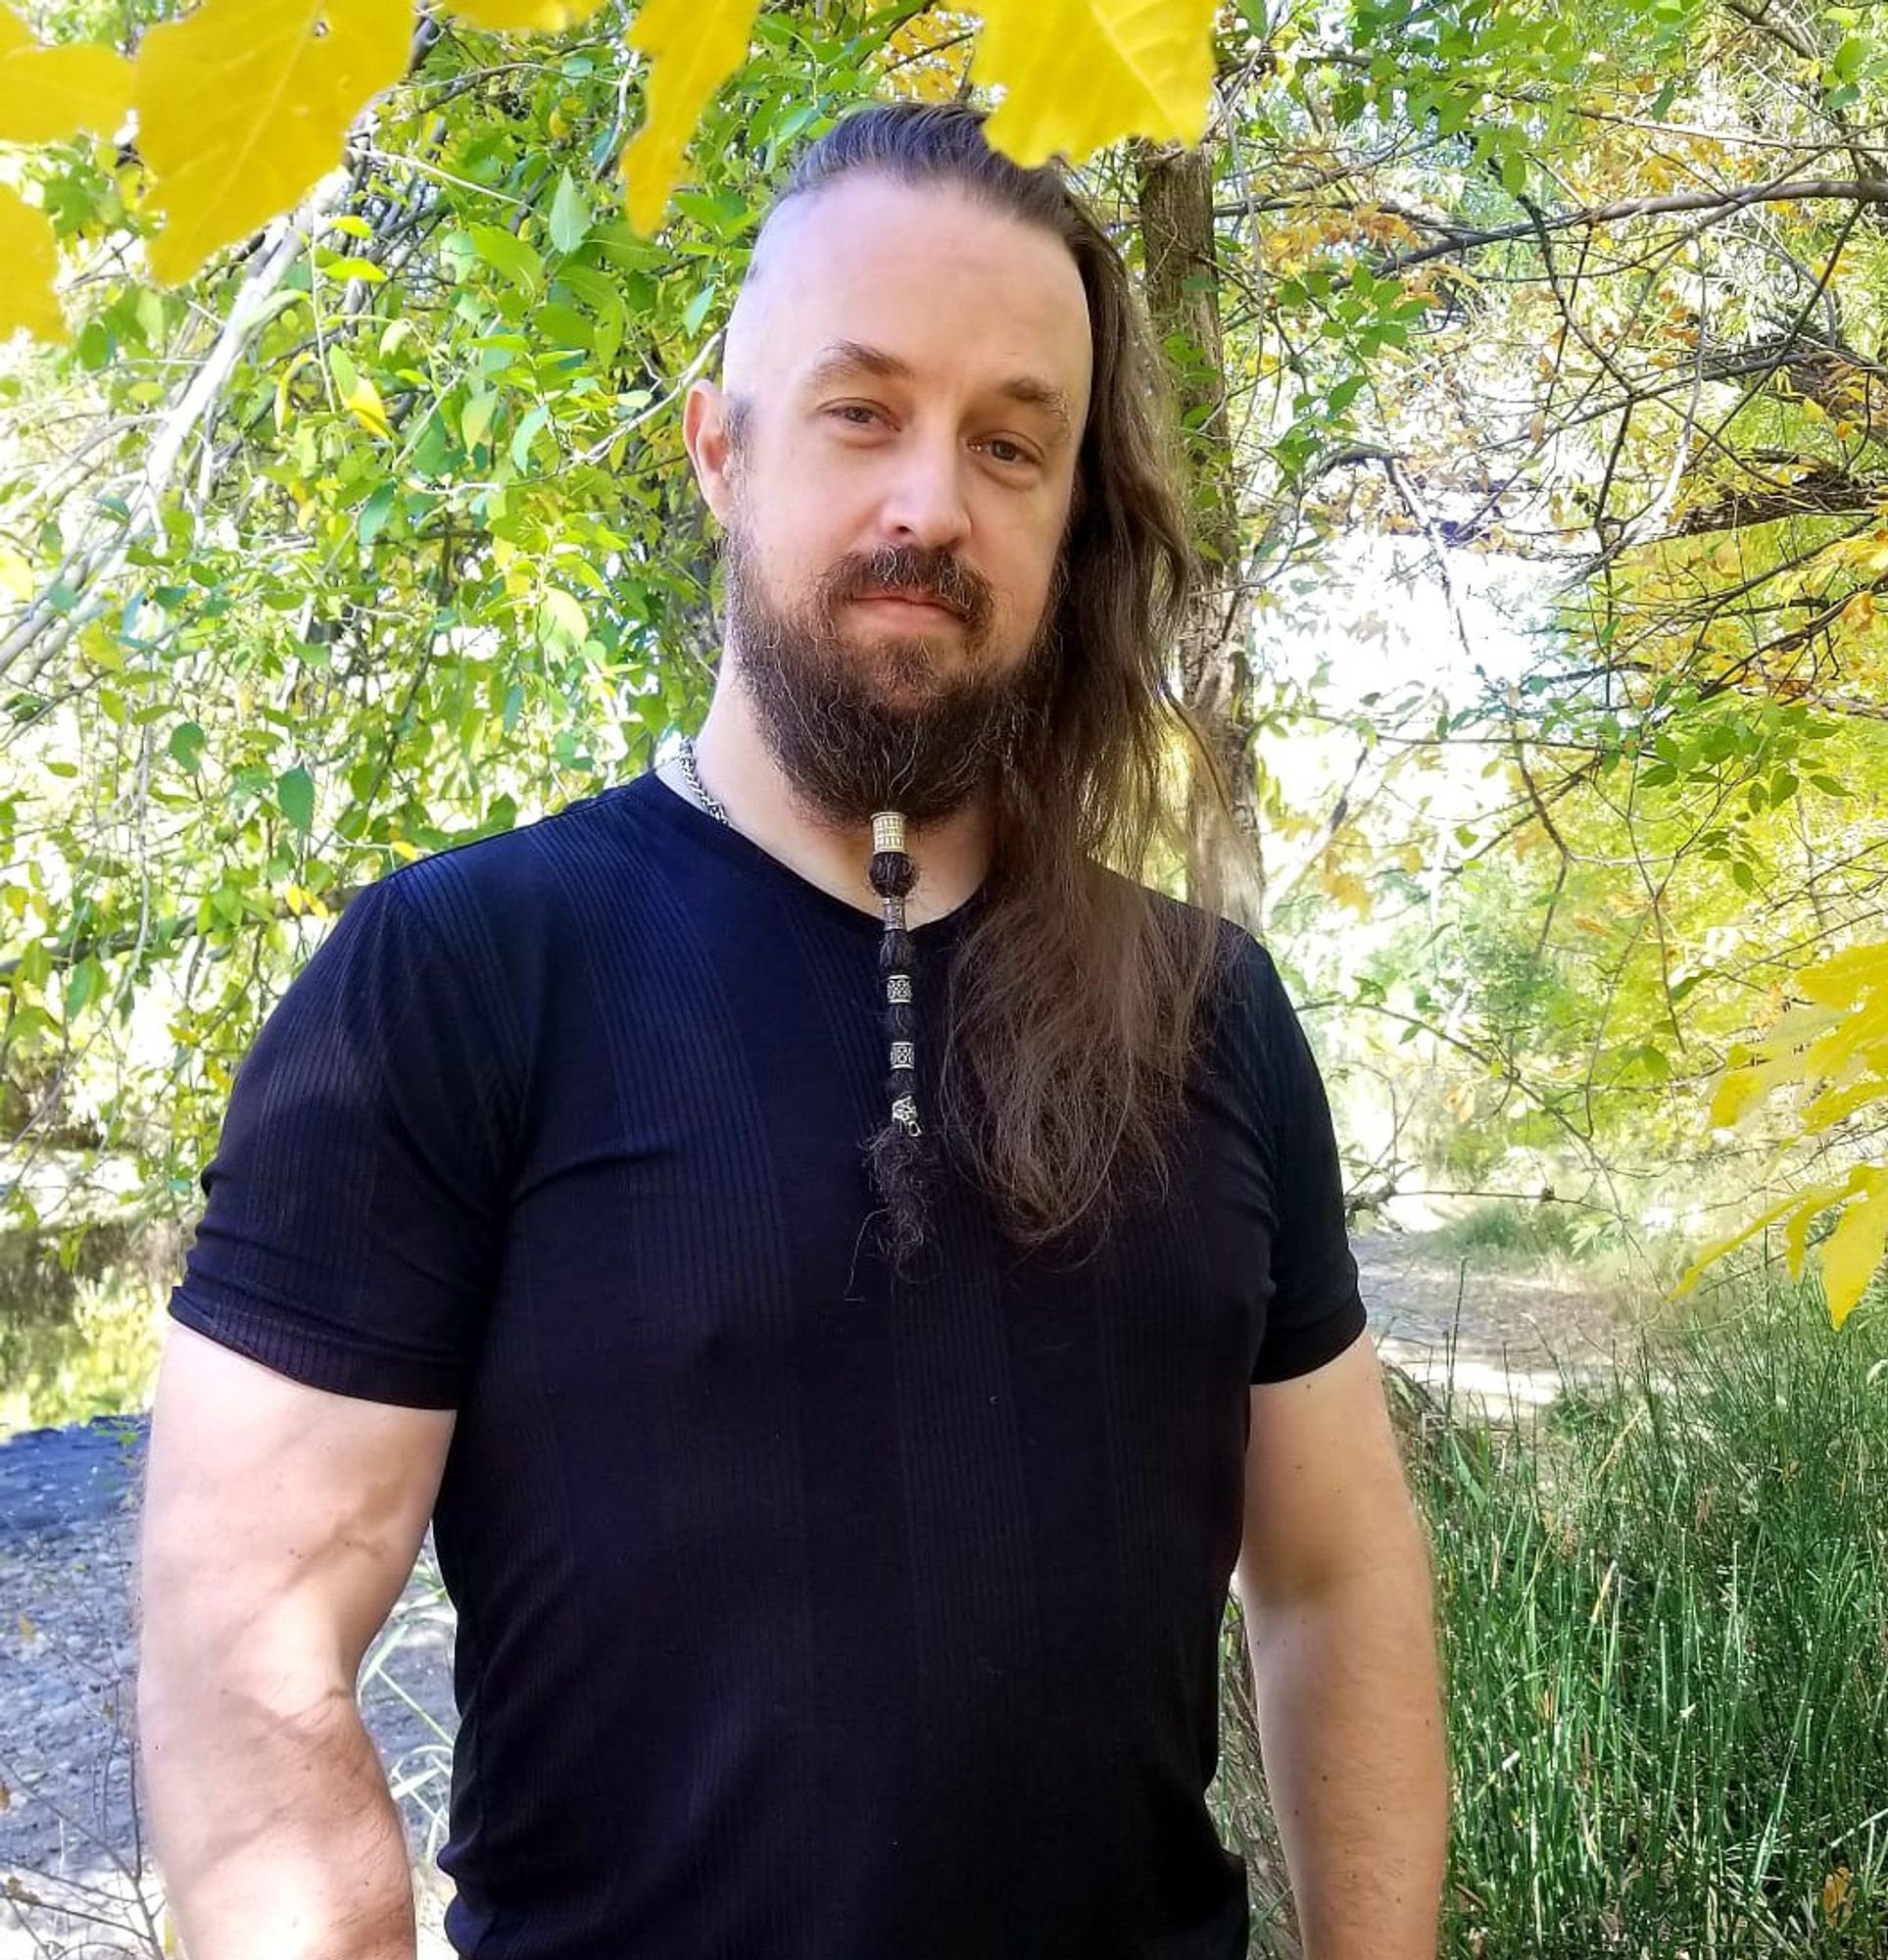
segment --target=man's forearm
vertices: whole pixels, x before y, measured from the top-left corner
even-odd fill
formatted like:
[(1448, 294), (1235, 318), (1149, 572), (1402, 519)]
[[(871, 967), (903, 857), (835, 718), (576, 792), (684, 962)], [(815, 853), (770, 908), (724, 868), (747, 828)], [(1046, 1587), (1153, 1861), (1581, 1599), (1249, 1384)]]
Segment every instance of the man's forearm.
[(144, 1685), (140, 1696), (141, 1751), (155, 1852), (188, 1960), (415, 1960), (411, 1881), (404, 1836), (381, 1765), (351, 1695), (337, 1690), (317, 1698), (302, 1715), (283, 1717), (264, 1702), (224, 1686), (172, 1690)]
[(1306, 1960), (1434, 1960), (1448, 1842), (1449, 1775), (1435, 1641), (1432, 1588), (1426, 1549), (1413, 1516), (1407, 1540), (1382, 1549), (1370, 1574), (1307, 1600), (1247, 1613), (1265, 1773), (1296, 1901)]

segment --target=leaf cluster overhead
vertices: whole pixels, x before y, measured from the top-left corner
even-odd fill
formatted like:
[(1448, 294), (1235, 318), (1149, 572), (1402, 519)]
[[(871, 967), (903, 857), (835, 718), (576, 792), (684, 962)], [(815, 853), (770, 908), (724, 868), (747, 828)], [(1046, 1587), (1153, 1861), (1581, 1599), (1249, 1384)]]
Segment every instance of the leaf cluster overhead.
[[(151, 270), (167, 286), (189, 280), (215, 253), (289, 210), (341, 161), (346, 134), (372, 102), (406, 74), (418, 21), (412, 0), (203, 0), (191, 13), (148, 28), (132, 60), (105, 47), (40, 45), (15, 12), (0, 3), (0, 143), (50, 144), (83, 132), (112, 137), (133, 113), (138, 146), (153, 180), (145, 209), (161, 222), (148, 238)], [(978, 83), (1006, 91), (990, 126), (992, 143), (1029, 163), (1062, 152), (1076, 163), (1127, 135), (1195, 142), (1205, 129), (1211, 93), (1213, 0), (1151, 9), (1138, 0), (989, 0), (974, 70)], [(659, 225), (705, 104), (748, 54), (761, 0), (645, 0), (628, 28), (627, 48), (646, 60), (645, 118), (620, 162), (628, 218), (644, 233)], [(15, 199), (0, 208), (0, 239), (15, 244), (17, 273), (0, 304), (0, 336), (23, 325), (46, 338), (64, 337), (47, 274), (51, 230)], [(554, 34), (582, 25), (599, 12), (603, 0), (448, 0), (447, 15), (476, 28)]]

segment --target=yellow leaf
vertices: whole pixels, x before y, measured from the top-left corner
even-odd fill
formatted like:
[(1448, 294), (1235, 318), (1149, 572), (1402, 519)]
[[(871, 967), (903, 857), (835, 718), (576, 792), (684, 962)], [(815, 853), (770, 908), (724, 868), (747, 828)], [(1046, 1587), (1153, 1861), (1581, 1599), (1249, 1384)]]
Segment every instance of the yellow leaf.
[(1811, 1102), (1802, 1114), (1805, 1134), (1815, 1134), (1827, 1129), (1868, 1103), (1888, 1096), (1888, 1078), (1876, 1074), (1858, 1081), (1829, 1087)]
[(1864, 1195), (1846, 1206), (1835, 1229), (1822, 1248), (1821, 1266), (1831, 1325), (1839, 1329), (1881, 1263), (1888, 1247), (1888, 1168), (1862, 1167), (1853, 1180)]
[(391, 439), (394, 431), (375, 384), (363, 374), (357, 378), (353, 386), (343, 398), (343, 404), (372, 434)]
[(985, 127), (990, 143), (1023, 166), (1039, 165), (1059, 152), (1078, 165), (1102, 146), (1131, 135), (1192, 145), (1205, 134), (1212, 101), (1214, 0), (987, 0), (981, 11), (986, 22), (971, 68), (972, 82), (1007, 91)]
[(1808, 999), (1840, 1005), (1857, 999), (1864, 990), (1877, 987), (1888, 991), (1888, 940), (1860, 945), (1825, 959), (1800, 976), (1798, 984)]
[(1807, 1082), (1826, 1073), (1829, 1041), (1841, 1039), (1840, 1015), (1832, 1006), (1795, 1008), (1780, 1018), (1767, 1036), (1753, 1045), (1734, 1044), (1710, 1107), (1713, 1125), (1725, 1128), (1735, 1126), (1761, 1099), (1778, 1087)]
[(1814, 1212), (1842, 1196), (1847, 1186), (1823, 1185), (1788, 1197), (1734, 1232), (1709, 1244), (1695, 1258), (1670, 1296), (1673, 1299), (1683, 1297), (1693, 1289), (1707, 1268), (1745, 1243), (1777, 1219), (1802, 1207)]
[(450, 12), (473, 25), (495, 31), (556, 32), (582, 24), (598, 11), (603, 0), (455, 0)]
[(644, 122), (623, 152), (619, 169), (625, 184), (627, 215), (632, 225), (647, 236), (657, 228), (681, 170), (685, 148), (709, 98), (746, 56), (759, 0), (648, 0), (629, 30), (629, 44), (649, 55)]
[(943, 103), (957, 99), (969, 51), (961, 42), (973, 25), (965, 15), (929, 10), (915, 15), (888, 38), (872, 66), (882, 85), (890, 94), (906, 99)]
[(1363, 879), (1350, 872), (1339, 869), (1325, 872), (1322, 881), (1326, 890), (1334, 901), (1345, 906), (1364, 917), (1368, 917), (1373, 909), (1374, 900), (1370, 887)]
[(194, 273), (217, 249), (246, 235), (294, 204), (341, 158), (344, 136), (362, 108), (406, 72), (411, 28), (411, 0), (209, 0), (183, 21), (159, 24), (147, 32), (136, 63), (135, 93), (142, 152), (156, 178), (149, 204), (166, 214), (165, 227), (148, 245), (152, 270), (163, 283), (174, 285)]
[(287, 363), (278, 375), (274, 398), (274, 418), (277, 431), (285, 429), (291, 407), (290, 386), (299, 368), (315, 363), (315, 357), (312, 351), (303, 351)]
[(1813, 1203), (1799, 1203), (1798, 1207), (1785, 1223), (1784, 1238), (1787, 1269), (1793, 1278), (1800, 1278), (1807, 1253), (1807, 1237), (1810, 1227), (1820, 1214), (1823, 1206)]
[(84, 129), (106, 136), (114, 134), (130, 111), (132, 71), (130, 63), (111, 48), (87, 45), (44, 47), (11, 10), (0, 5), (0, 141), (33, 144), (61, 141)]
[(0, 343), (22, 327), (44, 341), (70, 341), (71, 335), (54, 291), (59, 256), (51, 223), (42, 211), (28, 205), (10, 188), (0, 184), (0, 263), (7, 270), (0, 281)]

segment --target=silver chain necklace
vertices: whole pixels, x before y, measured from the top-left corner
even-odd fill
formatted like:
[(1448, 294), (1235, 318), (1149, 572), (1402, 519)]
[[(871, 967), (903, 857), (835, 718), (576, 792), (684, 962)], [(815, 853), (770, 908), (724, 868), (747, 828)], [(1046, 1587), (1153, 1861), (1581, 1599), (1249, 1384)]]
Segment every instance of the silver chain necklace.
[(724, 805), (707, 792), (701, 778), (693, 738), (685, 735), (680, 746), (679, 762), (685, 779), (692, 793), (704, 810), (720, 822), (732, 828), (732, 820)]

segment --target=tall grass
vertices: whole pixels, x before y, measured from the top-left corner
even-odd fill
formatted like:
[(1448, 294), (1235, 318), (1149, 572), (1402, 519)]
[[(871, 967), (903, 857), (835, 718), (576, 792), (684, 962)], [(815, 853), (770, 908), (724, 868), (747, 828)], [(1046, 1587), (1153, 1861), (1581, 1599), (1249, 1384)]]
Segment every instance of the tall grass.
[[(1888, 1956), (1888, 1313), (1864, 1310), (1833, 1334), (1813, 1292), (1757, 1282), (1710, 1326), (1647, 1348), (1604, 1386), (1564, 1396), (1536, 1426), (1462, 1426), (1426, 1407), (1408, 1427), (1411, 1485), (1430, 1528), (1447, 1690), (1455, 1808), (1443, 1952), (1484, 1960), (1624, 1954), (1656, 1960)], [(1266, 1890), (1277, 1853), (1236, 1703), (1243, 1686), (1230, 1662), (1225, 1821), (1242, 1832), (1260, 1878), (1254, 1954), (1291, 1954), (1288, 1922)]]

